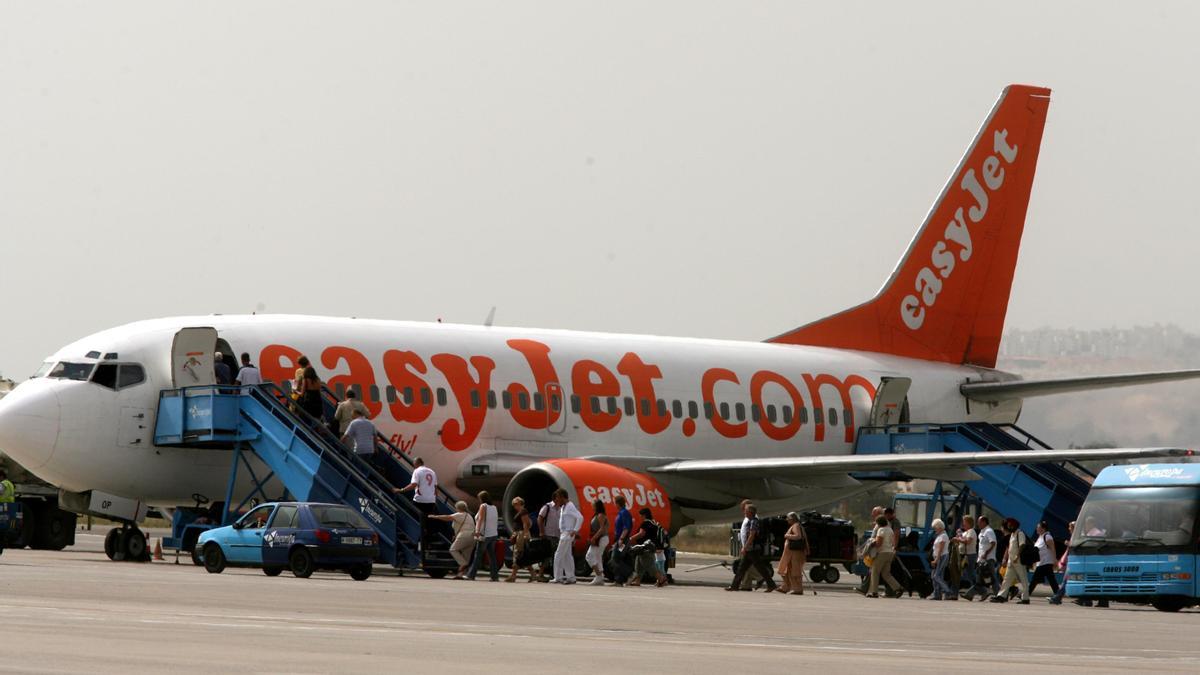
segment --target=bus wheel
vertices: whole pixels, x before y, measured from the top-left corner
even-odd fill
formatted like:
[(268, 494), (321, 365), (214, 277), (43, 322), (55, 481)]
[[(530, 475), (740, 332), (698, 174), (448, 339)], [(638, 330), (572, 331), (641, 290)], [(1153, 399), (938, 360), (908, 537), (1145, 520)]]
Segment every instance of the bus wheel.
[(1183, 599), (1172, 597), (1162, 597), (1153, 599), (1151, 603), (1154, 608), (1160, 611), (1167, 612), (1177, 612), (1184, 608), (1187, 604)]

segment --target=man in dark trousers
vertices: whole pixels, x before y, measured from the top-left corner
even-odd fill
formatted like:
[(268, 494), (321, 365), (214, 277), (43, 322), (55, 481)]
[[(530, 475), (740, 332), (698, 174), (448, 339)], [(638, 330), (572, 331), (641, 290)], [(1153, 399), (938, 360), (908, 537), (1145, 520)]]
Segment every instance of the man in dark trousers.
[(747, 535), (742, 550), (740, 564), (732, 582), (725, 590), (730, 591), (735, 591), (739, 589), (744, 575), (752, 568), (756, 569), (767, 584), (767, 592), (773, 592), (776, 588), (771, 569), (764, 558), (765, 554), (766, 535), (757, 516), (757, 508), (751, 504), (745, 507), (748, 520), (747, 527)]

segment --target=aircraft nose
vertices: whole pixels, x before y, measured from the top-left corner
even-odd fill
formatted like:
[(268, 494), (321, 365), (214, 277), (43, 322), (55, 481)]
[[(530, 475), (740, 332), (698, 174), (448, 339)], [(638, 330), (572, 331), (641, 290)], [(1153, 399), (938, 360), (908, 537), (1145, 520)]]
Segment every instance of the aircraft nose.
[(42, 378), (20, 384), (0, 401), (0, 450), (26, 469), (35, 470), (45, 465), (51, 459), (58, 437), (61, 417), (59, 400), (52, 383)]

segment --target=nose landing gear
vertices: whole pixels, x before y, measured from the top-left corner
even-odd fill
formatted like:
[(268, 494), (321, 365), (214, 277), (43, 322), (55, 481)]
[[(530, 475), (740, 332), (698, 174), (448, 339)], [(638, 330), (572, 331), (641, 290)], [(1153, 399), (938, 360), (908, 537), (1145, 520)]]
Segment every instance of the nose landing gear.
[(135, 526), (126, 524), (120, 528), (113, 528), (106, 535), (104, 545), (105, 553), (110, 560), (117, 561), (150, 562), (150, 554), (145, 534)]

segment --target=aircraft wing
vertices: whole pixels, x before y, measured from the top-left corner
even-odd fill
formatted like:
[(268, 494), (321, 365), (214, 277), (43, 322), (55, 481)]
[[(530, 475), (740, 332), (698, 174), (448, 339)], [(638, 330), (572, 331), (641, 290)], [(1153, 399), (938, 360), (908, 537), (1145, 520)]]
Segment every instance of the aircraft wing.
[(1129, 386), (1176, 381), (1200, 378), (1200, 369), (1152, 372), (1041, 380), (1016, 380), (1001, 382), (974, 382), (961, 385), (960, 390), (963, 396), (975, 401), (996, 403), (1007, 400), (1116, 387)]
[[(1129, 448), (1121, 449), (1022, 450), (1006, 451), (852, 455), (708, 460), (662, 460), (656, 465), (643, 458), (630, 458), (636, 466), (625, 467), (656, 475), (698, 479), (774, 479), (802, 485), (824, 483), (835, 474), (877, 471), (896, 471), (915, 478), (929, 478), (945, 480), (971, 480), (979, 477), (970, 471), (970, 466), (1073, 461), (1101, 461), (1190, 456), (1194, 452), (1183, 448)], [(620, 457), (597, 457), (591, 459), (624, 465)]]

